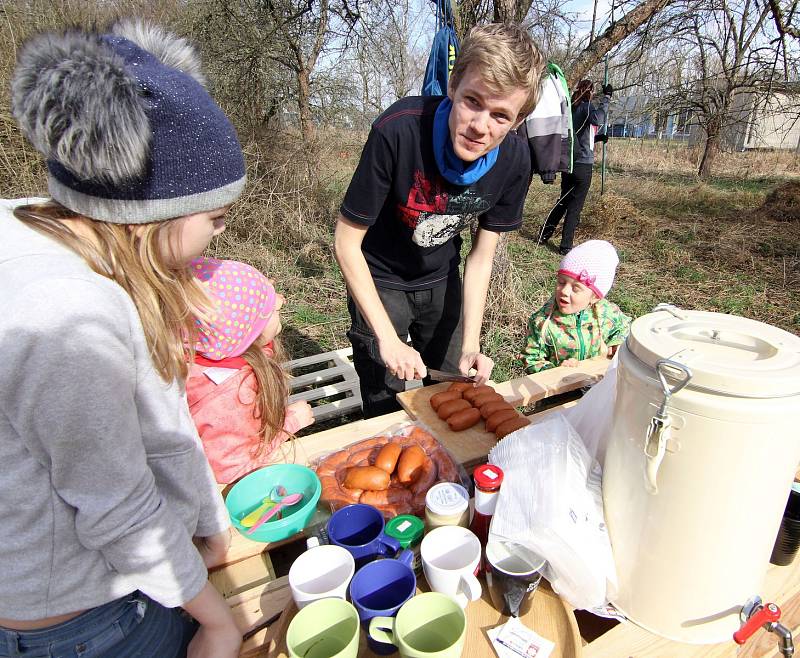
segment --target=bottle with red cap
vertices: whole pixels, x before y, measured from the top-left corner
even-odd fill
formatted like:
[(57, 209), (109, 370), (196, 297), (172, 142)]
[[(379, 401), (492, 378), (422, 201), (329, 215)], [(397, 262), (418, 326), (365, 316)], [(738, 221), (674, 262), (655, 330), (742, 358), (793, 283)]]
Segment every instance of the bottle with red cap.
[[(497, 466), (490, 464), (485, 464), (475, 468), (473, 475), (475, 485), (474, 512), (470, 526), (470, 530), (479, 538), (481, 545), (484, 549), (488, 538), (490, 523), (496, 507), (498, 494), (504, 477), (503, 471)], [(483, 572), (483, 556), (479, 567)]]

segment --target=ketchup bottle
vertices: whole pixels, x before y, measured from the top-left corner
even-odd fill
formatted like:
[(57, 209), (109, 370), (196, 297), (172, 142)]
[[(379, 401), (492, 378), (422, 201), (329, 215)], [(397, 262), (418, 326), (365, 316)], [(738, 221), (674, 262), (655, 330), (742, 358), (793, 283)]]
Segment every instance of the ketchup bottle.
[(488, 538), (490, 523), (496, 507), (498, 494), (504, 477), (503, 471), (499, 467), (489, 464), (485, 464), (475, 468), (473, 475), (475, 485), (474, 514), (469, 528), (479, 539), (482, 547), (482, 556), (479, 570), (483, 572), (483, 561), (485, 557), (483, 553)]

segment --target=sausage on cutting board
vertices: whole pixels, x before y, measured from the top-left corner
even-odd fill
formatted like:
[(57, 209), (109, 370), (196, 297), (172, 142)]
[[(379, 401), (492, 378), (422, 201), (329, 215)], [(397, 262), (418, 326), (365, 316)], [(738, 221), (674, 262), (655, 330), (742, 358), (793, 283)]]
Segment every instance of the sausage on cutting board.
[(448, 401), (442, 404), (437, 411), (437, 415), (443, 420), (447, 420), (449, 416), (458, 411), (471, 408), (472, 405), (468, 401), (461, 399), (457, 399)]
[(452, 413), (447, 420), (448, 425), (452, 431), (463, 431), (475, 425), (481, 419), (480, 411), (473, 407)]

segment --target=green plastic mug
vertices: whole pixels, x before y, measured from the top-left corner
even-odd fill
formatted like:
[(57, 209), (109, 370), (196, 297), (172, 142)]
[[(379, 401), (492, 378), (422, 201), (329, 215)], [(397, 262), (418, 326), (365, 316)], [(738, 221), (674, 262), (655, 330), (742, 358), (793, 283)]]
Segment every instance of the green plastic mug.
[(286, 635), (286, 643), (291, 658), (357, 658), (359, 642), (359, 619), (357, 611), (349, 602), (336, 598), (316, 600), (300, 610), (289, 625)]
[(402, 606), (395, 617), (376, 617), (371, 620), (369, 627), (369, 635), (378, 642), (391, 643), (398, 647), (400, 656), (404, 658), (457, 658), (461, 656), (464, 646), (466, 631), (466, 614), (456, 600), (446, 595), (434, 592), (420, 594), (412, 598)]

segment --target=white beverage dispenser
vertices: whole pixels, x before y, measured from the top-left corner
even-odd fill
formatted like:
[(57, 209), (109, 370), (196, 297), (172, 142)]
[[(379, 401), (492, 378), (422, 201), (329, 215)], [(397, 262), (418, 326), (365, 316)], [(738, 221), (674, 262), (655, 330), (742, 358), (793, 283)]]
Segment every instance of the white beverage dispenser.
[(604, 509), (620, 583), (612, 601), (630, 620), (651, 631), (674, 640), (692, 643), (713, 643), (729, 640), (740, 625), (740, 611), (749, 599), (759, 593), (800, 456), (800, 337), (761, 322), (725, 314), (683, 310), (664, 305), (632, 322), (630, 335), (620, 350), (614, 419), (604, 464), (603, 489)]

